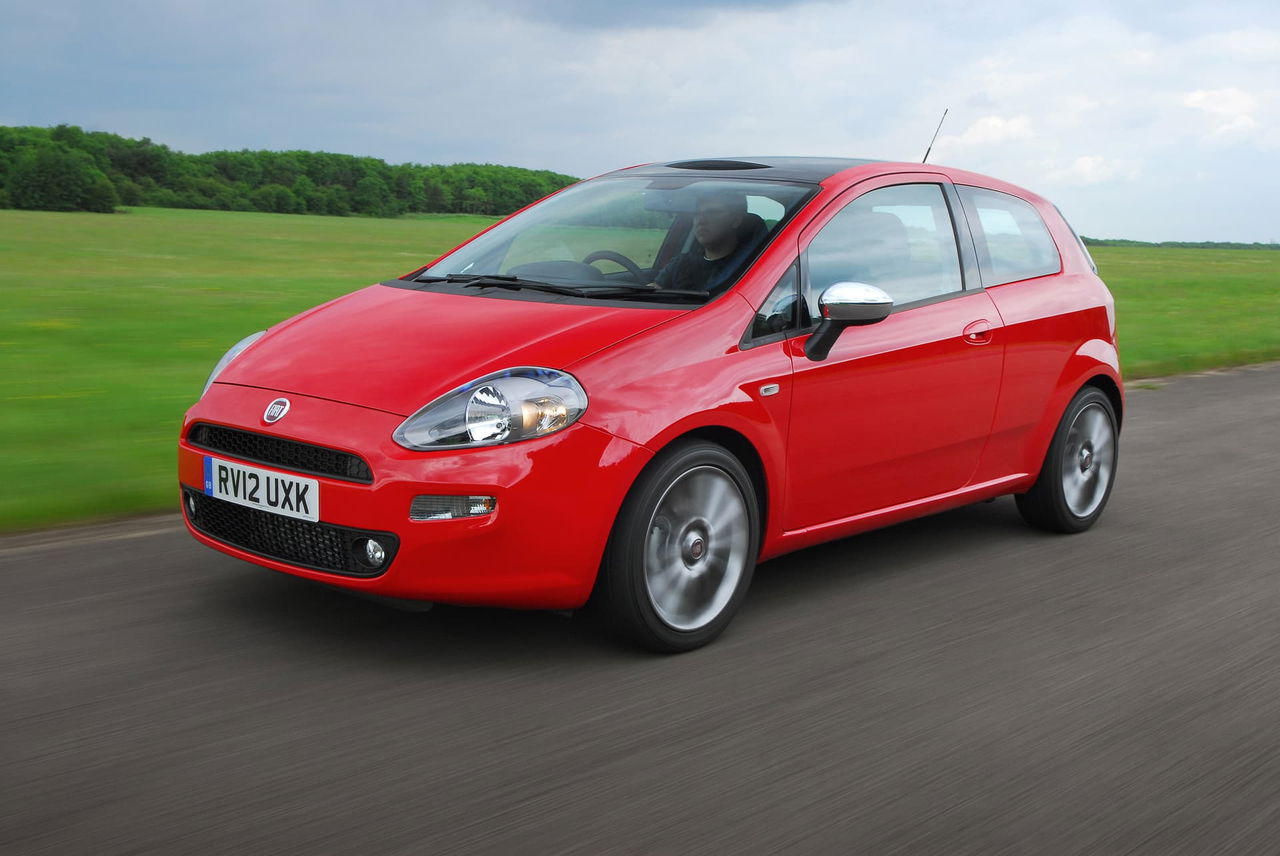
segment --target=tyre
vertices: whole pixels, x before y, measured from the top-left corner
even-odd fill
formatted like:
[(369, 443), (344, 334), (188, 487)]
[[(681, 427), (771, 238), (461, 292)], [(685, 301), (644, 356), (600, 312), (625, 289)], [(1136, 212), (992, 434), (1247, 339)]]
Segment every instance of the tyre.
[(721, 446), (703, 441), (682, 441), (665, 450), (645, 469), (625, 500), (607, 546), (594, 599), (611, 627), (649, 649), (670, 654), (696, 649), (715, 639), (729, 623), (746, 594), (756, 561), (759, 541), (759, 506), (750, 478), (738, 459)]
[(1114, 485), (1118, 452), (1118, 432), (1116, 415), (1109, 397), (1096, 387), (1086, 386), (1077, 393), (1068, 406), (1055, 433), (1036, 482), (1027, 493), (1016, 496), (1018, 510), (1029, 525), (1049, 531), (1064, 533), (1082, 532), (1092, 526), (1102, 514)]

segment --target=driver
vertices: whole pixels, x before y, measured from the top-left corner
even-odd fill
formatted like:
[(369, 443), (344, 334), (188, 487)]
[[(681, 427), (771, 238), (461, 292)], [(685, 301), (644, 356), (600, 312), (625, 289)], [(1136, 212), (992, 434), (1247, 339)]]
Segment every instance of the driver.
[(709, 291), (728, 274), (740, 258), (739, 230), (747, 214), (746, 196), (738, 192), (724, 189), (709, 192), (699, 198), (693, 223), (693, 231), (696, 242), (690, 251), (676, 256), (656, 276), (656, 286), (666, 289)]

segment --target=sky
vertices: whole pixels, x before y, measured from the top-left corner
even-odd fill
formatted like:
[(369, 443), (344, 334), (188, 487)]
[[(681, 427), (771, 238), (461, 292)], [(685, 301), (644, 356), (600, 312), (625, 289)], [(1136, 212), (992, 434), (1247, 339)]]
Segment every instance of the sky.
[(226, 149), (319, 150), (374, 156), (395, 163), (498, 162), (586, 177), (631, 164), (699, 157), (811, 154), (919, 162), (945, 109), (949, 111), (929, 161), (988, 174), (1031, 189), (1055, 202), (1083, 235), (1144, 240), (1280, 241), (1280, 177), (1280, 3), (1239, 0), (1065, 2), (961, 0), (936, 2), (802, 2), (746, 0), (651, 0), (641, 3), (576, 0), (363, 0), (166, 0), (0, 0), (0, 124), (48, 126), (63, 123), (153, 140), (190, 153)]

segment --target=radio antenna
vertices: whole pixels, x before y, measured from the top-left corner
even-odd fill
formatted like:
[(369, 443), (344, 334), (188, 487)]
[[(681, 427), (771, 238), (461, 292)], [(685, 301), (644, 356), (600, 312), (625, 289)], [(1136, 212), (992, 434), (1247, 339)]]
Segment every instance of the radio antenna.
[(938, 125), (922, 160), (922, 164), (926, 162), (931, 150), (948, 112), (950, 108), (946, 108)]

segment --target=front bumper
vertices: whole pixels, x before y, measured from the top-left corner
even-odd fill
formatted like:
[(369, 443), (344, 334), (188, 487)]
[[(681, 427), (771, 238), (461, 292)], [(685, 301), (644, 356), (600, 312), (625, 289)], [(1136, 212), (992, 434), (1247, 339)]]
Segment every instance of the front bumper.
[[(453, 603), (568, 610), (583, 605), (591, 591), (613, 521), (628, 489), (652, 455), (647, 449), (582, 423), (545, 438), (481, 449), (416, 452), (400, 447), (390, 439), (402, 416), (300, 395), (288, 395), (292, 406), (281, 423), (266, 426), (261, 419), (267, 405), (281, 394), (277, 391), (215, 383), (186, 416), (179, 446), (179, 472), (187, 530), (201, 543), (243, 560), (310, 579), (379, 596)], [(235, 456), (198, 448), (189, 442), (189, 430), (199, 421), (355, 453), (369, 463), (374, 479), (368, 484), (315, 475), (319, 483), (320, 523), (294, 522), (266, 512), (234, 515), (236, 527), (266, 527), (258, 534), (231, 536), (241, 547), (203, 531), (233, 532), (192, 520), (186, 497), (195, 492), (197, 501), (220, 502), (203, 496), (205, 455), (239, 461)], [(337, 572), (271, 557), (272, 545), (328, 537), (336, 549), (348, 549), (362, 537), (381, 533), (396, 545), (383, 570)], [(410, 521), (408, 509), (417, 495), (479, 495), (496, 497), (496, 510), (484, 516), (442, 520)], [(285, 468), (250, 462), (255, 467), (291, 472)]]

